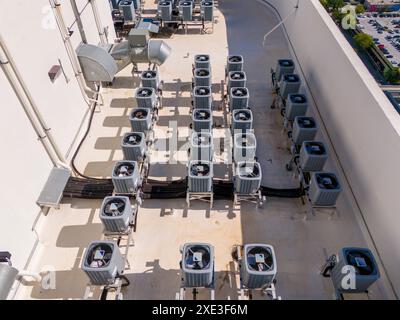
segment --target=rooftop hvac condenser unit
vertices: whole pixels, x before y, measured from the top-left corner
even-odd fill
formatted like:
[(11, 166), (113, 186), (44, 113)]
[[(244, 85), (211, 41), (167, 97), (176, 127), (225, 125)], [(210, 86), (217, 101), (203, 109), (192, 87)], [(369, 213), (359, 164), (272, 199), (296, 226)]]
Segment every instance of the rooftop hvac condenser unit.
[(298, 93), (301, 85), (301, 81), (299, 76), (295, 74), (287, 74), (289, 75), (284, 75), (281, 81), (280, 86), (280, 94), (282, 98), (287, 99), (289, 94), (293, 94)]
[(235, 164), (244, 161), (253, 161), (256, 156), (256, 146), (257, 148), (256, 136), (252, 133), (238, 133), (234, 135), (234, 145), (233, 152)]
[(249, 102), (249, 91), (247, 88), (243, 87), (235, 87), (230, 89), (230, 108), (231, 110), (248, 108)]
[(195, 87), (193, 91), (193, 105), (195, 109), (212, 109), (212, 96), (211, 87)]
[(146, 153), (147, 147), (145, 134), (142, 132), (133, 132), (125, 134), (122, 140), (122, 149), (124, 156), (124, 160), (137, 161), (142, 161), (144, 158)]
[(179, 4), (179, 14), (182, 20), (185, 21), (192, 21), (193, 19), (193, 13), (194, 5), (193, 1), (181, 1)]
[(298, 116), (305, 116), (307, 111), (308, 105), (307, 99), (305, 95), (301, 94), (289, 94), (287, 100), (285, 114), (285, 118), (290, 121), (292, 121)]
[(209, 287), (213, 285), (214, 279), (214, 248), (210, 244), (202, 243), (188, 243), (183, 246), (182, 251), (182, 260), (181, 264), (182, 272), (183, 287), (190, 288), (200, 288)]
[(237, 109), (232, 112), (232, 129), (234, 133), (239, 133), (238, 130), (245, 132), (252, 130), (253, 126), (253, 118), (252, 111), (249, 109)]
[(119, 4), (120, 0), (110, 0), (111, 5), (113, 9), (119, 9)]
[(234, 72), (230, 72), (228, 76), (228, 92), (231, 92), (232, 88), (242, 88), (246, 87), (246, 82), (247, 80), (245, 72), (241, 71), (232, 71)]
[(283, 76), (289, 74), (293, 74), (295, 70), (295, 65), (293, 61), (294, 60), (286, 59), (279, 59), (278, 62), (276, 69), (276, 79), (279, 83), (280, 82)]
[(213, 155), (213, 138), (211, 133), (205, 132), (193, 132), (190, 139), (190, 160), (212, 161)]
[(130, 201), (128, 197), (116, 196), (106, 197), (103, 201), (100, 211), (100, 218), (104, 226), (106, 232), (123, 232), (127, 230), (130, 225), (133, 221), (134, 213)]
[(143, 71), (141, 75), (141, 81), (142, 87), (149, 88), (153, 88), (154, 90), (158, 90), (160, 87), (160, 81), (158, 71), (154, 70), (146, 70), (148, 71)]
[[(363, 293), (367, 291), (370, 286), (380, 278), (380, 273), (375, 259), (371, 251), (365, 248), (342, 248), (338, 254), (337, 261), (330, 274), (335, 288), (337, 290), (341, 293)], [(355, 286), (351, 287), (348, 280), (349, 267), (353, 267), (355, 272)]]
[(97, 241), (90, 243), (83, 258), (82, 265), (82, 269), (88, 276), (92, 285), (109, 285), (114, 283), (117, 277), (123, 273), (124, 269), (124, 260), (122, 255), (116, 242), (112, 241)]
[(259, 190), (261, 185), (262, 173), (260, 164), (256, 162), (239, 162), (236, 167), (235, 184), (235, 192), (244, 195), (254, 194)]
[(194, 160), (189, 162), (188, 182), (188, 186), (189, 192), (206, 193), (212, 191), (213, 177), (213, 163), (210, 161), (202, 161)]
[(326, 150), (325, 146), (322, 142), (310, 141), (304, 141), (301, 148), (300, 153), (299, 162), (301, 169), (305, 172), (309, 172), (322, 171), (325, 164), (328, 158), (327, 150)]
[(119, 8), (123, 14), (125, 22), (126, 21), (134, 21), (136, 18), (135, 8), (135, 4), (134, 1), (128, 0), (123, 0), (119, 2)]
[(203, 132), (208, 131), (206, 132), (211, 132), (213, 123), (212, 112), (211, 110), (207, 109), (195, 109), (193, 110), (192, 119), (192, 129), (197, 132)]
[(172, 14), (173, 8), (172, 1), (159, 1), (157, 11), (158, 9), (158, 15), (162, 21), (172, 21)]
[(214, 6), (214, 2), (209, 0), (202, 0), (200, 6), (201, 12), (201, 16), (204, 21), (213, 21)]
[(195, 87), (211, 87), (212, 83), (211, 78), (211, 74), (210, 69), (206, 69), (202, 68), (200, 69), (195, 69), (194, 72), (193, 82)]
[(144, 108), (136, 108), (131, 111), (129, 119), (131, 124), (132, 131), (135, 132), (141, 132), (145, 133), (151, 129), (152, 125), (152, 113), (150, 109)]
[(120, 161), (115, 164), (112, 173), (112, 179), (116, 195), (117, 194), (130, 194), (136, 192), (140, 181), (140, 176), (138, 168), (138, 163), (134, 161)]
[(134, 6), (135, 9), (138, 10), (141, 8), (141, 0), (133, 0)]
[(335, 204), (341, 192), (341, 187), (337, 177), (332, 173), (316, 172), (312, 174), (310, 184), (309, 195), (312, 205), (317, 206), (328, 207), (337, 205)]
[(244, 246), (244, 256), (240, 268), (242, 282), (243, 286), (249, 289), (259, 289), (267, 287), (274, 282), (277, 272), (277, 263), (274, 250), (272, 246), (264, 244), (249, 244)]
[(194, 60), (194, 68), (197, 69), (211, 69), (210, 58), (210, 56), (206, 54), (198, 54), (200, 55), (195, 55)]
[(231, 72), (239, 71), (243, 71), (243, 67), (244, 61), (243, 56), (239, 55), (229, 55), (227, 59), (227, 68), (226, 66), (227, 75)]
[(317, 125), (315, 119), (311, 117), (296, 117), (293, 124), (292, 138), (295, 145), (300, 145), (305, 141), (313, 141), (317, 133)]
[(155, 89), (151, 88), (145, 88), (141, 87), (136, 90), (136, 92), (135, 97), (137, 102), (137, 106), (140, 108), (147, 108), (152, 109), (155, 107), (157, 99), (156, 93)]

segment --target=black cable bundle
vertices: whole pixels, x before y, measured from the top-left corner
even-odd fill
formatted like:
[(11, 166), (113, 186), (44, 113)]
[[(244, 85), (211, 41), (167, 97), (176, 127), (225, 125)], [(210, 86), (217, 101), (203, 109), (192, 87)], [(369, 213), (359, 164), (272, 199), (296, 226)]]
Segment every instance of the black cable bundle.
[(102, 199), (113, 194), (114, 187), (111, 179), (101, 179), (103, 180), (81, 178), (71, 177), (68, 182), (66, 188), (64, 189), (63, 196), (71, 198), (94, 199)]

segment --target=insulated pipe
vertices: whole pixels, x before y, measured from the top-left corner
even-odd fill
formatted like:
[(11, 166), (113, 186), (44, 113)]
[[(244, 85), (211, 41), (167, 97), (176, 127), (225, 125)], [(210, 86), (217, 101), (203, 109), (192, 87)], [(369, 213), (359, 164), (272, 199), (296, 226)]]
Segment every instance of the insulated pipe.
[(32, 272), (25, 270), (21, 270), (20, 272), (19, 270), (17, 277), (22, 278), (26, 277), (30, 277), (34, 279), (37, 282), (41, 282), (42, 280), (42, 276), (38, 273)]
[(71, 37), (65, 24), (62, 14), (61, 9), (61, 5), (59, 0), (49, 0), (52, 7), (54, 11), (55, 18), (63, 40), (69, 58), (80, 88), (83, 96), (86, 103), (90, 106), (92, 102), (99, 102), (95, 99), (87, 97), (87, 91), (92, 93), (94, 97), (97, 93), (87, 87), (81, 68), (74, 49), (71, 42)]
[[(63, 165), (69, 167), (65, 164), (66, 161), (55, 140), (51, 132), (51, 128), (48, 126), (39, 110), (39, 109), (36, 103), (26, 85), (12, 57), (6, 46), (4, 40), (0, 34), (0, 46), (3, 51), (5, 55), (4, 61), (8, 62), (8, 64), (12, 70), (24, 93), (38, 121), (44, 132), (44, 137), (48, 136), (47, 137), (52, 147), (58, 158), (57, 163), (61, 162)], [(12, 80), (12, 78), (7, 77), (15, 86), (15, 81)], [(1, 65), (4, 67), (3, 70), (7, 70), (6, 65)], [(15, 92), (19, 98), (20, 93)], [(43, 136), (42, 133), (39, 137)]]
[(98, 32), (100, 39), (100, 41), (102, 45), (106, 45), (108, 42), (108, 41), (105, 34), (105, 29), (102, 25), (102, 24), (96, 1), (97, 0), (89, 0), (90, 4), (91, 4), (94, 17)]
[(18, 87), (16, 79), (15, 80), (13, 76), (11, 70), (9, 70), (10, 66), (10, 62), (4, 58), (2, 52), (0, 52), (0, 65), (5, 75), (11, 86), (26, 114), (31, 124), (34, 129), (36, 134), (41, 142), (54, 166), (57, 166), (58, 160), (57, 156), (53, 154), (53, 149), (49, 146), (46, 133), (37, 122), (34, 115), (31, 111), (27, 101), (23, 97), (23, 92), (20, 87)]
[(75, 18), (81, 37), (83, 43), (87, 43), (87, 40), (85, 32), (83, 26), (79, 11), (76, 2), (76, 0), (70, 0), (71, 5)]

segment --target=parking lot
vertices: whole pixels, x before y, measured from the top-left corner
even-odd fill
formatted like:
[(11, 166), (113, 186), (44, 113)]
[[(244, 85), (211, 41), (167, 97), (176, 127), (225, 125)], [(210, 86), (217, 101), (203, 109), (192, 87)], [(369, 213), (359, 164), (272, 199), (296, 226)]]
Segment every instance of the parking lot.
[(386, 57), (392, 64), (394, 66), (400, 67), (400, 13), (392, 14), (377, 15), (377, 14), (366, 13), (358, 16), (358, 27), (365, 33), (371, 35), (374, 39), (375, 44), (379, 47)]

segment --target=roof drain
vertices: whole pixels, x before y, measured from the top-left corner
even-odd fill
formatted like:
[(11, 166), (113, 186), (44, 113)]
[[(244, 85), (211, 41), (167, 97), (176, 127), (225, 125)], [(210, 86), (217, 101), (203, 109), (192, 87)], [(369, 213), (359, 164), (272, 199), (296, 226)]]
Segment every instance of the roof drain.
[[(98, 93), (94, 91), (87, 86), (83, 73), (74, 49), (71, 42), (71, 34), (66, 26), (61, 10), (61, 3), (57, 0), (49, 0), (50, 4), (53, 9), (54, 14), (58, 27), (62, 37), (66, 50), (79, 85), (81, 92), (86, 103), (91, 106), (92, 102), (98, 102), (98, 98), (102, 96), (96, 94)], [(91, 93), (93, 97), (97, 96), (97, 99), (90, 98), (87, 94), (87, 91)]]

